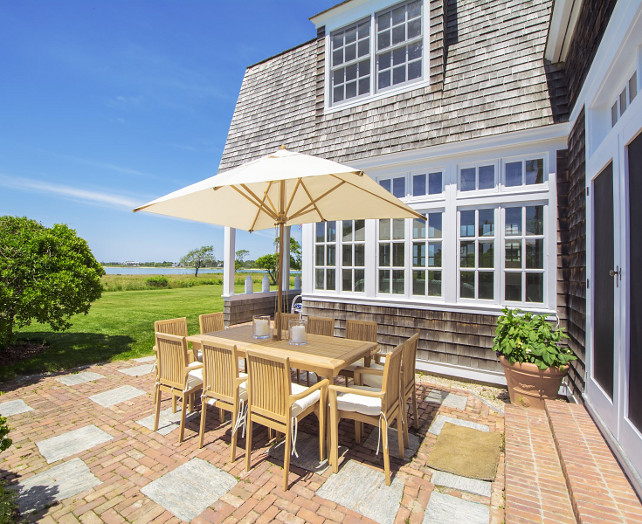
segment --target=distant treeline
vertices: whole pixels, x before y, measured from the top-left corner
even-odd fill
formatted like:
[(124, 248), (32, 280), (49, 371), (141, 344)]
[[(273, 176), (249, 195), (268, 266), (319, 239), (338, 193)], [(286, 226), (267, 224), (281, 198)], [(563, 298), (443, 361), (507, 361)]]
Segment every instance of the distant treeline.
[[(138, 262), (134, 264), (130, 263), (116, 262), (101, 262), (101, 265), (107, 267), (173, 267), (177, 264), (173, 262), (164, 261), (162, 262)], [(257, 268), (254, 260), (250, 260), (246, 261), (237, 261), (237, 269), (252, 269)], [(201, 267), (205, 268), (210, 267), (223, 267), (223, 260), (217, 260), (213, 262), (204, 264)], [(176, 267), (182, 267), (181, 265)]]

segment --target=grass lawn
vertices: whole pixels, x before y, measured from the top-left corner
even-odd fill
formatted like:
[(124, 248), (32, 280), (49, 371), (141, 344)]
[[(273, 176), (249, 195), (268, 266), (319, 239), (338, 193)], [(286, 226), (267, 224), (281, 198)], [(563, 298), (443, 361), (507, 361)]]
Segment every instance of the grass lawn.
[[(99, 362), (128, 359), (152, 354), (154, 341), (153, 324), (155, 320), (185, 316), (188, 320), (189, 333), (198, 333), (198, 314), (223, 311), (222, 285), (200, 285), (194, 287), (132, 291), (121, 291), (103, 292), (102, 298), (92, 304), (89, 314), (75, 316), (72, 320), (73, 325), (68, 332), (55, 333), (46, 325), (34, 324), (20, 331), (18, 339), (40, 343), (44, 341), (50, 346), (48, 350), (31, 358), (0, 368), (0, 380), (7, 380), (15, 376), (46, 371), (58, 371)], [(243, 293), (243, 285), (236, 285), (236, 293)]]

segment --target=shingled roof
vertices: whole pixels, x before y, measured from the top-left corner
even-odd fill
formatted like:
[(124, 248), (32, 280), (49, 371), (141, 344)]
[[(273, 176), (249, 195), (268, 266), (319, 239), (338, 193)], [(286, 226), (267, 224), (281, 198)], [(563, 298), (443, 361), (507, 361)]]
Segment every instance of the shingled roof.
[(232, 120), (219, 170), (224, 170), (273, 151), (284, 143), (290, 149), (343, 162), (374, 156), (550, 125), (567, 118), (565, 81), (561, 66), (546, 65), (543, 58), (552, 0), (463, 0), (447, 2), (444, 15), (443, 1), (431, 0), (431, 84), (405, 93), (327, 114), (323, 110), (324, 74), (324, 43), (322, 30), (317, 39), (247, 68)]

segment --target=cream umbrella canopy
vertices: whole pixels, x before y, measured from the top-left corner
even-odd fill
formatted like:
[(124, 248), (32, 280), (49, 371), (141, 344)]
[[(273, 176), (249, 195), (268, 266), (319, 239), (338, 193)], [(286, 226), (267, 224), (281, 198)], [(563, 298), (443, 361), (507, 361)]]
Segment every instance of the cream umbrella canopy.
[(284, 242), (284, 227), (299, 224), (341, 220), (392, 218), (424, 218), (379, 185), (362, 171), (322, 158), (289, 151), (283, 148), (273, 153), (180, 189), (137, 208), (133, 211), (143, 211), (252, 231), (279, 227), (279, 272), (277, 300), (277, 312), (282, 312), (282, 277)]

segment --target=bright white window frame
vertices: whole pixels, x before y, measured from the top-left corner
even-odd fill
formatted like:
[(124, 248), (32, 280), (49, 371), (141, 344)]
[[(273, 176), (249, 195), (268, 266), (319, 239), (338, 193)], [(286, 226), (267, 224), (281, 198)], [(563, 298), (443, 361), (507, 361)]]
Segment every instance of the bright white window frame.
[[(498, 255), (497, 251), (498, 227), (498, 206), (476, 206), (459, 208), (457, 214), (458, 234), (457, 291), (458, 301), (481, 301), (492, 303), (498, 303), (497, 288), (497, 269)], [(491, 287), (493, 296), (489, 298), (479, 296), (481, 278), (492, 274), (493, 282)], [(472, 297), (463, 296), (462, 279), (463, 274), (472, 275), (474, 293)], [(462, 265), (462, 248), (464, 243), (473, 247), (473, 265)], [(462, 214), (474, 213), (472, 234), (463, 234)], [(481, 262), (482, 246), (490, 245), (492, 250), (492, 260), (491, 265)], [(492, 229), (483, 226), (481, 217), (487, 217), (492, 215)]]
[[(443, 293), (444, 237), (443, 231), (444, 209), (431, 209), (420, 213), (428, 219), (424, 222), (417, 219), (412, 220), (412, 234), (410, 238), (411, 259), (410, 264), (411, 274), (409, 294), (413, 297), (424, 297), (430, 299), (442, 299)], [(415, 277), (416, 273), (423, 273), (424, 287), (423, 293), (415, 293)], [(431, 248), (439, 249), (439, 258), (441, 263), (437, 264), (435, 259), (431, 265)], [(417, 263), (417, 249), (421, 246), (423, 253), (423, 264)], [(438, 214), (440, 224), (439, 234), (436, 233), (434, 219)], [(430, 278), (439, 276), (439, 283), (438, 292), (435, 293), (436, 285), (431, 283), (437, 279)], [(423, 230), (423, 235), (418, 234), (417, 229)], [(423, 222), (423, 226), (418, 222)]]
[[(338, 283), (339, 274), (337, 235), (340, 222), (329, 221), (314, 224), (314, 280), (313, 285), (315, 290), (322, 291), (339, 291)], [(334, 287), (328, 288), (328, 282), (332, 273), (334, 273)], [(323, 283), (320, 287), (318, 276), (321, 270), (323, 273)], [(321, 227), (323, 230), (323, 239), (319, 241), (317, 235)], [(334, 264), (329, 264), (329, 259), (333, 252)], [(323, 252), (323, 261), (319, 260), (319, 254)], [(334, 226), (334, 237), (332, 237), (331, 232)]]
[[(363, 294), (365, 290), (366, 252), (366, 227), (365, 220), (355, 220), (351, 221), (341, 221), (340, 225), (337, 229), (340, 246), (337, 252), (340, 259), (336, 261), (340, 267), (339, 274), (340, 285), (342, 292), (347, 293)], [(350, 287), (348, 290), (344, 285), (345, 281), (344, 276), (345, 272), (350, 272)], [(345, 250), (350, 251), (350, 263), (346, 263)], [(362, 252), (362, 264), (358, 264), (359, 259), (356, 254), (360, 251)], [(349, 224), (350, 229), (350, 233), (347, 237), (345, 227)], [(357, 288), (357, 282), (361, 281), (360, 289)], [(356, 227), (362, 223), (362, 227), (359, 231)], [(362, 232), (357, 235), (357, 231)]]

